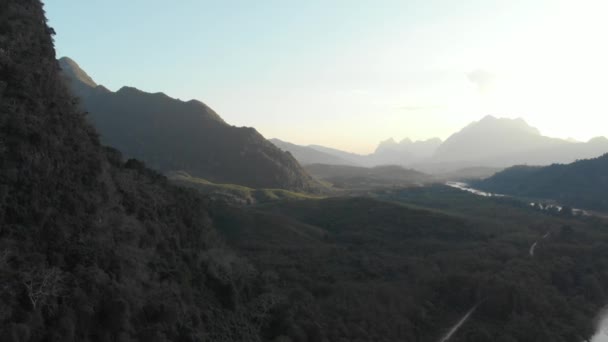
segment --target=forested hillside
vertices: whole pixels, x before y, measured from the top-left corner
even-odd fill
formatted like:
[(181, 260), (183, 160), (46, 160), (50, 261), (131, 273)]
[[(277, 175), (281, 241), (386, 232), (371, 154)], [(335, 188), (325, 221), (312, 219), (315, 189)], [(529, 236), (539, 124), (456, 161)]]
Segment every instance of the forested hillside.
[(486, 191), (540, 199), (553, 200), (564, 205), (579, 208), (602, 211), (608, 211), (608, 162), (608, 154), (598, 158), (578, 161), (571, 164), (556, 164), (545, 167), (518, 166), (506, 169), (487, 179), (474, 183), (475, 186)]
[[(103, 341), (257, 341), (290, 342), (399, 341), (436, 342), (468, 311), (471, 318), (450, 341), (494, 342), (533, 341), (580, 342), (589, 338), (594, 331), (594, 318), (608, 300), (608, 225), (599, 219), (549, 216), (513, 199), (484, 199), (442, 186), (368, 191), (374, 199), (349, 197), (320, 199), (281, 193), (291, 201), (276, 201), (243, 208), (200, 197), (196, 192), (171, 186), (166, 178), (134, 159), (123, 160), (119, 152), (103, 146), (63, 83), (53, 47), (52, 29), (47, 26), (40, 0), (12, 0), (0, 2), (0, 342)], [(223, 186), (197, 179), (185, 181), (209, 187)]]
[(51, 37), (53, 30), (47, 26), (39, 0), (0, 1), (0, 341), (257, 341), (261, 306), (267, 301), (253, 268), (226, 249), (217, 238), (203, 201), (193, 193), (169, 185), (165, 178), (145, 168), (142, 163), (132, 160), (124, 162), (118, 152), (101, 146), (96, 133), (87, 123), (61, 80)]
[[(379, 200), (365, 198), (333, 198), (321, 200), (277, 203), (238, 212), (228, 208), (213, 211), (214, 220), (231, 244), (254, 262), (259, 268), (271, 270), (269, 276), (282, 280), (277, 292), (288, 298), (290, 303), (277, 308), (265, 334), (289, 336), (285, 341), (438, 341), (469, 310), (477, 308), (470, 319), (450, 342), (583, 341), (593, 333), (595, 317), (607, 301), (608, 275), (608, 231), (605, 223), (585, 223), (570, 219), (555, 218), (535, 211), (526, 204), (506, 199), (486, 199), (442, 186), (402, 190), (379, 191)], [(431, 204), (433, 209), (418, 209)], [(529, 251), (536, 241), (535, 253)]]

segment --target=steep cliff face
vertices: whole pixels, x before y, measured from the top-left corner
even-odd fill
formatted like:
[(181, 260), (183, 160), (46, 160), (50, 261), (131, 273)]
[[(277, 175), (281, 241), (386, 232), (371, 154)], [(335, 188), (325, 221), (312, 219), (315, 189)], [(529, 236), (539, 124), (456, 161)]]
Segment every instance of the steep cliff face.
[(248, 264), (221, 247), (207, 213), (207, 204), (193, 193), (170, 186), (164, 177), (145, 168), (141, 162), (130, 160), (125, 163), (117, 151), (102, 147), (96, 133), (87, 123), (61, 79), (51, 36), (53, 32), (47, 25), (41, 3), (37, 0), (7, 0), (0, 3), (0, 341), (201, 341), (253, 341), (258, 340), (255, 319), (255, 306), (262, 293), (249, 286), (258, 276)]
[(279, 188), (300, 191), (314, 190), (315, 183), (291, 155), (282, 151), (267, 140), (253, 128), (232, 126), (223, 121), (217, 113), (201, 102), (193, 100), (186, 102), (174, 99), (162, 93), (147, 93), (131, 87), (123, 87), (115, 93), (99, 85), (71, 59), (63, 57), (59, 62), (72, 91), (80, 97), (82, 106), (89, 114), (90, 120), (99, 132), (103, 143), (116, 148), (128, 156), (143, 160), (149, 166), (162, 172), (185, 171), (197, 177), (220, 183), (232, 183), (258, 188)]

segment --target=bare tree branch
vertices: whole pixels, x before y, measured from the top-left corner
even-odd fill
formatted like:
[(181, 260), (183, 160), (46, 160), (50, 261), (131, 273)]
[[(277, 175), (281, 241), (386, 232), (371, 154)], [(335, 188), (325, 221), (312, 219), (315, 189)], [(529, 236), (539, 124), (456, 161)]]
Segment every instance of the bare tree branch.
[(51, 298), (59, 297), (63, 289), (63, 275), (60, 269), (53, 267), (51, 268), (47, 268), (37, 271), (31, 271), (25, 274), (23, 282), (28, 294), (28, 297), (34, 309), (48, 304)]

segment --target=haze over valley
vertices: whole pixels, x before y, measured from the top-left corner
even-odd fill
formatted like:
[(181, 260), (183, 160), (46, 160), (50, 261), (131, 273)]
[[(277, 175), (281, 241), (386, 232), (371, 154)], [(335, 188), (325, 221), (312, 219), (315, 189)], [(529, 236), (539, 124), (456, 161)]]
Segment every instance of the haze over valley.
[(548, 165), (554, 163), (570, 163), (580, 159), (594, 158), (608, 152), (608, 139), (603, 136), (596, 137), (586, 142), (560, 139), (543, 136), (538, 129), (530, 126), (522, 119), (509, 119), (486, 116), (480, 120), (473, 122), (443, 141), (437, 138), (424, 141), (412, 141), (406, 138), (397, 143), (393, 138), (381, 142), (372, 154), (361, 155), (329, 148), (317, 145), (299, 146), (276, 139), (270, 139), (273, 143), (284, 150), (289, 151), (303, 164), (323, 163), (330, 164), (347, 164), (363, 166), (398, 165), (413, 167), (433, 173), (452, 171), (463, 168), (480, 167), (502, 168), (516, 164), (539, 165)]
[[(126, 86), (115, 92), (110, 91), (102, 85), (98, 85), (75, 61), (65, 56), (59, 61), (69, 85), (82, 101), (81, 105), (89, 114), (89, 118), (100, 132), (103, 141), (131, 156), (139, 158), (161, 171), (183, 170), (213, 181), (236, 183), (246, 185), (303, 189), (311, 186), (310, 181), (283, 179), (262, 184), (262, 180), (252, 180), (239, 179), (239, 174), (231, 175), (224, 170), (209, 170), (209, 165), (204, 170), (192, 164), (204, 161), (209, 164), (226, 164), (212, 158), (225, 158), (230, 152), (205, 151), (204, 146), (220, 143), (213, 148), (225, 146), (236, 154), (248, 148), (240, 145), (217, 129), (223, 128), (241, 135), (254, 134), (258, 137), (241, 138), (250, 145), (254, 139), (270, 150), (274, 149), (264, 138), (252, 129), (240, 129), (230, 126), (213, 110), (198, 100), (186, 102), (171, 98), (162, 93), (151, 94)], [(521, 118), (515, 119), (499, 118), (489, 115), (470, 124), (451, 135), (444, 141), (438, 138), (419, 141), (404, 138), (398, 142), (392, 138), (380, 142), (373, 153), (364, 155), (319, 145), (301, 146), (275, 138), (268, 140), (276, 147), (291, 154), (302, 165), (321, 164), (369, 167), (396, 165), (417, 169), (432, 174), (444, 174), (474, 168), (484, 168), (493, 171), (514, 165), (547, 165), (555, 163), (570, 163), (580, 159), (594, 158), (608, 152), (608, 139), (603, 136), (595, 137), (586, 142), (553, 138), (543, 136), (538, 129), (529, 125)], [(184, 154), (188, 150), (192, 151), (188, 161), (175, 160), (177, 155), (170, 145)], [(297, 167), (277, 150), (272, 152), (293, 165), (285, 166), (297, 174)], [(262, 161), (253, 155), (250, 167), (256, 167)], [(143, 116), (156, 116), (152, 121)], [(163, 149), (167, 150), (166, 155), (161, 154)], [(258, 171), (267, 173), (275, 171)]]
[(592, 1), (360, 1), (257, 1), (212, 2), (9, 0), (0, 2), (0, 342), (208, 341), (279, 342), (411, 341), (416, 342), (605, 342), (608, 338), (608, 148), (605, 93), (608, 53), (604, 41), (606, 5)]

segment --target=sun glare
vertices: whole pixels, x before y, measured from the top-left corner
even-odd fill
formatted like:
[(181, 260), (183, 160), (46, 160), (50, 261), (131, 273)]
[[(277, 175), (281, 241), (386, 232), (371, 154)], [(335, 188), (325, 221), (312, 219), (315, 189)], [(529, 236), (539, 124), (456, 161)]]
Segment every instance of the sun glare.
[[(569, 136), (584, 140), (600, 135), (601, 131), (591, 132), (584, 120), (591, 119), (597, 122), (598, 118), (606, 117), (608, 113), (608, 106), (605, 100), (605, 83), (608, 76), (608, 46), (602, 42), (608, 29), (608, 23), (601, 17), (608, 9), (608, 4), (604, 2), (589, 2), (582, 6), (578, 3), (569, 2), (557, 6), (556, 12), (539, 21), (535, 26), (529, 27), (515, 33), (510, 41), (498, 43), (498, 53), (493, 62), (492, 77), (485, 86), (484, 91), (479, 93), (483, 109), (489, 113), (515, 117), (525, 117), (531, 123), (543, 127), (546, 134), (564, 137)], [(604, 121), (603, 126), (607, 126), (608, 122)]]

